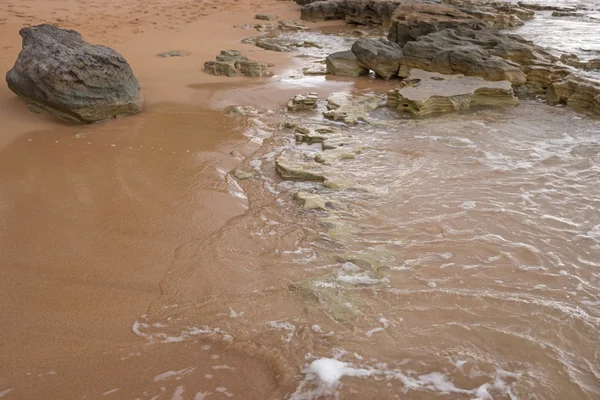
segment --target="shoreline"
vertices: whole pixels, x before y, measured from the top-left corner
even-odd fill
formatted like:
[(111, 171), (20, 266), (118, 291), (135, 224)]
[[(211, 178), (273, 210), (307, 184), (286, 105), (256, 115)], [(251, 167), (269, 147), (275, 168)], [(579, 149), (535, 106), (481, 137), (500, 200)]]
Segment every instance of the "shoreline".
[[(352, 330), (337, 326), (313, 300), (289, 301), (291, 287), (303, 294), (298, 278), (323, 277), (319, 266), (299, 274), (292, 254), (296, 245), (302, 254), (304, 241), (320, 232), (310, 224), (278, 228), (287, 212), (305, 218), (310, 211), (297, 206), (290, 187), (283, 186), (282, 202), (273, 192), (284, 179), (275, 174), (276, 157), (270, 153), (295, 141), (293, 131), (281, 133), (278, 127), (289, 119), (280, 111), (291, 96), (315, 90), (322, 94), (338, 91), (360, 92), (391, 87), (390, 83), (365, 79), (293, 80), (214, 77), (202, 71), (202, 64), (224, 49), (234, 48), (261, 62), (273, 62), (278, 75), (301, 63), (285, 53), (266, 52), (238, 41), (255, 33), (232, 27), (238, 23), (253, 22), (253, 14), (242, 17), (257, 4), (248, 4), (235, 13), (223, 11), (203, 16), (167, 36), (161, 31), (147, 32), (136, 23), (114, 34), (113, 45), (130, 62), (146, 95), (146, 109), (139, 115), (87, 126), (67, 125), (28, 113), (26, 106), (17, 103), (6, 87), (0, 88), (0, 112), (17, 116), (7, 125), (11, 136), (1, 138), (0, 149), (5, 157), (0, 178), (7, 183), (0, 193), (0, 211), (11, 216), (5, 230), (15, 237), (0, 236), (0, 245), (10, 249), (11, 270), (0, 277), (6, 283), (18, 282), (18, 294), (2, 300), (6, 304), (17, 302), (54, 332), (26, 332), (15, 347), (29, 347), (28, 339), (34, 338), (30, 353), (20, 354), (19, 349), (4, 350), (18, 362), (0, 369), (0, 394), (8, 383), (7, 397), (44, 395), (65, 398), (163, 395), (167, 398), (202, 393), (212, 384), (221, 394), (245, 387), (245, 398), (279, 398), (293, 392), (299, 381), (310, 383), (310, 369), (299, 369), (302, 361), (298, 350), (285, 347), (290, 328), (284, 315), (313, 316), (321, 325), (293, 328), (290, 334), (310, 338), (310, 345), (301, 349), (308, 355), (328, 350), (328, 325), (350, 336)], [(263, 244), (252, 235), (271, 229), (291, 253), (263, 258), (258, 249)], [(260, 108), (259, 123), (224, 116), (221, 109), (233, 104)], [(384, 283), (390, 270), (378, 267), (357, 277), (342, 269), (325, 276), (331, 280), (358, 278)], [(241, 167), (270, 178), (236, 183), (247, 189), (232, 195), (230, 173)], [(368, 337), (391, 326), (401, 330), (402, 323), (382, 320), (357, 321), (355, 329), (364, 329)], [(243, 318), (269, 321), (263, 331), (243, 333), (244, 323), (239, 306), (260, 305)], [(292, 20), (298, 17), (298, 5), (273, 1), (271, 12)], [(322, 100), (315, 116), (294, 115), (294, 120), (336, 126), (321, 118)], [(182, 58), (156, 59), (156, 52), (183, 49), (193, 54)], [(1, 337), (11, 337), (24, 326), (17, 324), (0, 329)], [(204, 47), (198, 32), (216, 34), (220, 39)], [(26, 360), (38, 357), (39, 369), (27, 372)], [(419, 151), (408, 150), (399, 159), (420, 159)], [(96, 34), (83, 34), (86, 41), (103, 44)], [(339, 246), (346, 238), (332, 237), (328, 245)], [(33, 225), (53, 228), (32, 233), (27, 230)], [(240, 333), (233, 343), (225, 327)], [(243, 365), (241, 373), (218, 375)], [(337, 20), (310, 26), (339, 26)], [(368, 343), (365, 351), (376, 351), (376, 343)], [(264, 238), (265, 248), (270, 249), (269, 235)], [(257, 136), (244, 136), (256, 128)], [(43, 291), (34, 297), (35, 285)], [(418, 284), (434, 288), (427, 280)], [(14, 295), (14, 287), (2, 289)], [(280, 306), (272, 311), (264, 305)], [(350, 391), (361, 388), (350, 383)], [(248, 235), (238, 240), (239, 231)]]

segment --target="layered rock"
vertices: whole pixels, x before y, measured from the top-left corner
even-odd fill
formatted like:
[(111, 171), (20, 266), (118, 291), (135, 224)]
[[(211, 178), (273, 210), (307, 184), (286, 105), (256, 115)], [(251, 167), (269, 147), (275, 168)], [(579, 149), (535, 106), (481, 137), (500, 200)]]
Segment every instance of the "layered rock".
[(45, 111), (63, 120), (86, 123), (97, 122), (120, 116), (138, 113), (142, 108), (143, 100), (139, 84), (126, 60), (116, 51), (104, 46), (86, 43), (78, 32), (71, 30), (64, 30), (50, 25), (45, 24), (21, 29), (20, 34), (23, 39), (23, 47), (14, 66), (6, 75), (7, 86), (26, 102), (32, 111)]
[(396, 43), (383, 39), (374, 39), (364, 38), (356, 41), (352, 47), (352, 51), (360, 63), (376, 73), (380, 77), (387, 79), (397, 76), (401, 59), (403, 55), (402, 48)]
[(388, 106), (396, 108), (401, 111), (406, 111), (418, 116), (434, 113), (442, 113), (460, 111), (481, 106), (510, 106), (518, 104), (518, 100), (514, 95), (511, 83), (507, 81), (498, 81), (494, 82), (486, 81), (479, 77), (466, 77), (462, 75), (444, 75), (416, 69), (411, 72), (409, 78), (412, 85), (390, 91), (388, 95)]
[(420, 3), (412, 2), (407, 2), (397, 7), (392, 17), (392, 24), (388, 37), (390, 41), (395, 42), (403, 46), (408, 42), (415, 40), (419, 37), (448, 28), (464, 27), (474, 29), (482, 29), (485, 25), (470, 15), (461, 11), (454, 7), (443, 4)]
[(523, 25), (523, 20), (533, 18), (534, 12), (516, 6), (500, 2), (494, 2), (482, 3), (464, 0), (445, 0), (445, 4), (422, 2), (412, 2), (408, 1), (398, 6), (392, 16), (392, 24), (390, 28), (389, 39), (402, 45), (419, 37), (450, 28), (466, 28), (478, 30), (488, 28), (500, 29)]
[(575, 108), (589, 110), (600, 115), (600, 80), (585, 76), (576, 74), (572, 74), (565, 78), (553, 83), (549, 88), (547, 92), (548, 98), (552, 103), (561, 103)]
[(297, 95), (288, 101), (287, 105), (288, 111), (294, 111), (307, 110), (315, 108), (319, 98), (317, 93), (313, 92), (304, 95)]
[(547, 62), (552, 59), (549, 55), (541, 53), (540, 49), (516, 35), (505, 35), (495, 30), (476, 31), (469, 29), (447, 29), (417, 39), (406, 44), (403, 49), (404, 55), (401, 61), (401, 75), (405, 76), (412, 67), (447, 74), (460, 73), (469, 76), (480, 76), (488, 80), (496, 81), (507, 80), (516, 85), (526, 84), (526, 74), (521, 70), (521, 65), (533, 65), (537, 62)]
[(368, 114), (384, 104), (385, 106), (385, 99), (378, 96), (362, 96), (354, 97), (347, 93), (341, 92), (337, 92), (331, 94), (327, 99), (327, 110), (322, 114), (327, 118), (336, 121), (340, 121), (350, 125), (358, 123), (360, 121), (368, 121)]
[(391, 24), (391, 17), (397, 6), (406, 0), (327, 0), (308, 3), (301, 8), (301, 18), (305, 20), (314, 21), (338, 19), (345, 19), (348, 23), (363, 24), (374, 24), (388, 26)]
[(223, 75), (231, 77), (242, 76), (251, 76), (258, 77), (268, 74), (268, 66), (249, 59), (245, 56), (241, 55), (241, 52), (236, 50), (224, 50), (216, 57), (216, 61), (208, 61), (204, 63), (204, 70), (215, 75)]
[(367, 74), (370, 71), (366, 67), (359, 62), (355, 54), (350, 50), (346, 51), (330, 54), (326, 59), (327, 73), (333, 75), (355, 77)]

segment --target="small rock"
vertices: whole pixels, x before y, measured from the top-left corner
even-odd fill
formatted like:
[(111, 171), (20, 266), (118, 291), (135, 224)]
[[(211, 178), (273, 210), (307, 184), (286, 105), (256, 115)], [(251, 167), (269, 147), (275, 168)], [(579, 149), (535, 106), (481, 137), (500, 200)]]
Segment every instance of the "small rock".
[(171, 50), (166, 52), (160, 53), (158, 53), (157, 56), (162, 58), (179, 57), (183, 57), (189, 54), (189, 53), (183, 51), (177, 50)]
[(227, 107), (225, 110), (225, 114), (229, 116), (240, 116), (245, 117), (254, 116), (258, 115), (258, 113), (253, 107), (247, 106), (234, 105)]
[(296, 111), (312, 109), (316, 106), (319, 98), (317, 93), (312, 92), (305, 95), (297, 95), (290, 99), (287, 105), (288, 110), (292, 111)]
[(209, 72), (215, 75), (223, 75), (231, 77), (242, 75), (260, 77), (268, 74), (268, 66), (241, 55), (240, 51), (236, 50), (224, 50), (216, 57), (216, 61), (209, 61), (205, 62), (204, 67), (205, 71)]
[(256, 14), (255, 17), (255, 19), (260, 20), (273, 21), (278, 19), (278, 16), (270, 14)]

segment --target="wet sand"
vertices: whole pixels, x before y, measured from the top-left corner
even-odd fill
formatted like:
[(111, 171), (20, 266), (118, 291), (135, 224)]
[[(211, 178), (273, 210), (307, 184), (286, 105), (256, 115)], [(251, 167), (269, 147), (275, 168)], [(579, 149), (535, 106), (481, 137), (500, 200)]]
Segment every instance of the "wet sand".
[[(47, 22), (80, 31), (85, 40), (114, 47), (127, 58), (140, 82), (146, 99), (145, 111), (139, 115), (95, 125), (77, 126), (64, 124), (44, 115), (32, 114), (2, 81), (0, 88), (0, 119), (3, 125), (0, 137), (0, 246), (1, 250), (0, 289), (0, 321), (0, 390), (8, 398), (93, 398), (112, 388), (103, 386), (114, 378), (126, 380), (132, 398), (141, 393), (137, 375), (151, 368), (142, 361), (119, 367), (118, 358), (139, 350), (145, 341), (132, 333), (131, 325), (160, 294), (160, 285), (178, 247), (188, 241), (206, 238), (231, 218), (247, 208), (246, 199), (232, 196), (224, 175), (242, 160), (230, 152), (247, 155), (257, 148), (243, 134), (245, 123), (224, 116), (221, 109), (236, 99), (214, 102), (211, 97), (223, 83), (248, 84), (240, 79), (216, 77), (204, 73), (201, 66), (225, 48), (254, 49), (238, 42), (250, 33), (233, 26), (252, 22), (256, 10), (278, 14), (284, 20), (298, 17), (295, 3), (214, 1), (125, 1), (30, 1), (24, 2), (4, 1), (0, 3), (0, 71), (11, 69), (21, 47), (18, 30), (24, 26)], [(180, 362), (190, 356), (171, 350), (152, 357), (160, 360), (150, 377), (168, 369), (169, 359)], [(283, 67), (288, 62), (285, 55), (257, 52), (251, 57)], [(156, 53), (177, 48), (192, 53), (187, 57), (166, 59), (156, 58)], [(122, 387), (119, 396), (129, 396)], [(201, 91), (193, 86), (208, 87)]]

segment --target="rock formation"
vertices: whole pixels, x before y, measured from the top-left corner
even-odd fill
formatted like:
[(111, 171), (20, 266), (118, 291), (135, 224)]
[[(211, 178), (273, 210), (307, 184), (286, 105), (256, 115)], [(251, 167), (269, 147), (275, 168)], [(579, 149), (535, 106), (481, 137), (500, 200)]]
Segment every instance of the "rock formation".
[(327, 73), (333, 75), (355, 77), (367, 74), (370, 71), (366, 67), (359, 62), (355, 54), (350, 50), (331, 54), (326, 59)]
[(352, 51), (360, 63), (376, 73), (379, 76), (387, 80), (395, 76), (397, 76), (401, 59), (403, 55), (401, 47), (397, 44), (384, 39), (375, 39), (363, 38), (356, 41), (352, 47)]
[(301, 10), (301, 18), (305, 20), (313, 21), (339, 19), (345, 19), (348, 23), (363, 24), (376, 24), (385, 26), (389, 26), (391, 22), (391, 17), (397, 6), (406, 0), (327, 0), (307, 3), (301, 0), (302, 3), (306, 3)]
[(234, 50), (224, 50), (216, 57), (216, 61), (208, 61), (204, 63), (204, 70), (215, 75), (223, 75), (233, 77), (244, 75), (245, 76), (254, 76), (254, 77), (266, 75), (268, 74), (268, 66), (255, 61), (251, 60), (246, 57), (241, 55), (240, 51)]
[(498, 81), (494, 82), (486, 81), (479, 77), (466, 77), (462, 75), (445, 75), (414, 69), (408, 78), (412, 84), (402, 88), (391, 90), (388, 94), (388, 106), (396, 108), (401, 111), (407, 111), (418, 116), (434, 113), (440, 113), (460, 111), (480, 106), (510, 106), (518, 104), (518, 100), (514, 95), (510, 81)]
[(532, 45), (521, 38), (502, 34), (494, 30), (477, 31), (460, 29), (448, 29), (420, 37), (416, 40), (407, 43), (403, 48), (404, 56), (401, 62), (404, 72), (399, 73), (404, 77), (410, 68), (417, 68), (447, 74), (460, 73), (469, 76), (480, 76), (488, 80), (496, 81), (507, 80), (516, 85), (526, 84), (526, 76), (517, 60), (526, 65), (533, 64), (536, 59), (536, 54)]
[(319, 98), (317, 93), (313, 92), (304, 95), (297, 95), (288, 101), (287, 105), (288, 111), (294, 111), (307, 110), (315, 108)]
[(572, 74), (561, 80), (554, 82), (549, 88), (547, 94), (550, 101), (554, 103), (561, 103), (579, 109), (585, 109), (600, 114), (600, 80), (585, 76), (576, 74)]
[(14, 66), (6, 75), (7, 86), (26, 102), (32, 111), (46, 111), (63, 120), (84, 123), (97, 122), (120, 116), (134, 114), (141, 111), (143, 102), (139, 84), (126, 60), (116, 51), (104, 46), (86, 43), (78, 32), (71, 30), (64, 30), (50, 25), (45, 24), (21, 29), (20, 34), (23, 39), (23, 47)]

